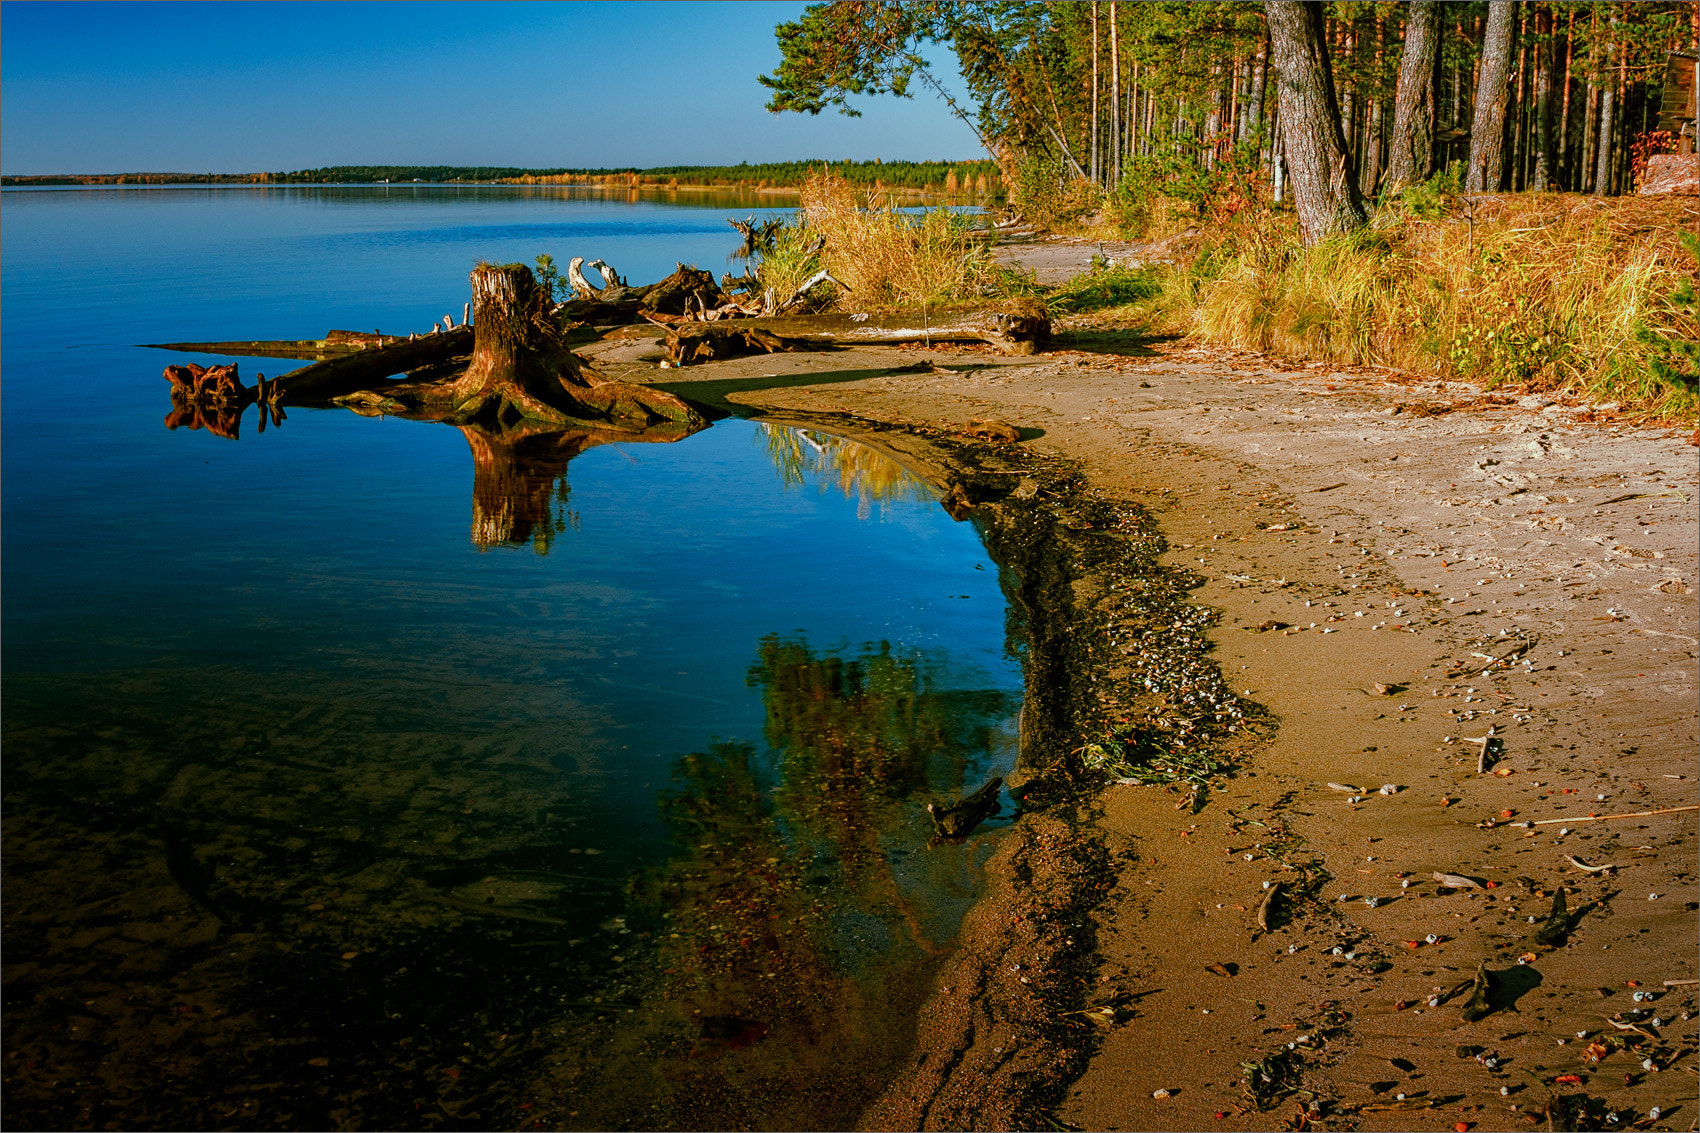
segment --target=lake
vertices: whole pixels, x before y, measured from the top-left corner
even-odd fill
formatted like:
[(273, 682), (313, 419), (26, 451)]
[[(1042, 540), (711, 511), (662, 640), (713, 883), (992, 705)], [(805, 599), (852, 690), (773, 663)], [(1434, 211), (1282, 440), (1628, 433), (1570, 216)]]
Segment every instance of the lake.
[[(1004, 821), (959, 844), (932, 844), (923, 801), (953, 798), (1013, 765), (1022, 685), (999, 576), (971, 524), (953, 522), (927, 484), (876, 450), (840, 437), (734, 418), (671, 444), (532, 438), (491, 455), (486, 439), (438, 424), (298, 408), (262, 432), (257, 408), (232, 428), (168, 428), (166, 363), (225, 361), (138, 348), (142, 342), (317, 338), (333, 328), (408, 334), (462, 309), (473, 263), (602, 257), (635, 283), (662, 278), (679, 261), (736, 273), (728, 216), (769, 215), (756, 197), (640, 196), (558, 188), (377, 186), (6, 191), (0, 201), (3, 429), (4, 1117), (13, 1128), (847, 1128), (906, 1057), (915, 1018)], [(300, 363), (236, 358), (246, 382)]]

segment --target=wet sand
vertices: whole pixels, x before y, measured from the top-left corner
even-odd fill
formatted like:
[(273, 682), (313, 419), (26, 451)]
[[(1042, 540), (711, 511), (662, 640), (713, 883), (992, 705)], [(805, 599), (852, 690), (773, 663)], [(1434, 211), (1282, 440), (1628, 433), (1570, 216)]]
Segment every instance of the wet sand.
[[(1516, 1129), (1545, 1124), (1553, 1097), (1586, 1129), (1614, 1110), (1625, 1125), (1661, 1106), (1654, 1128), (1695, 1127), (1695, 985), (1697, 945), (1696, 812), (1589, 819), (1696, 805), (1697, 454), (1683, 431), (1626, 424), (1606, 412), (1386, 371), (1291, 365), (1258, 355), (1160, 342), (1083, 321), (1037, 358), (1006, 358), (982, 350), (877, 348), (744, 359), (694, 368), (654, 384), (785, 419), (806, 419), (887, 447), (941, 483), (973, 478), (977, 457), (1077, 477), (1066, 493), (1039, 474), (1028, 508), (1100, 506), (1156, 525), (1168, 567), (1197, 579), (1190, 598), (1215, 613), (1210, 658), (1262, 721), (1223, 741), (1240, 765), (1194, 808), (1176, 787), (1111, 784), (1023, 820), (993, 862), (994, 882), (924, 1014), (912, 1069), (863, 1120), (873, 1128), (1003, 1128), (1038, 1123), (1093, 1129)], [(1107, 592), (1081, 569), (1060, 616), (1084, 644), (1077, 682), (1100, 702), (1076, 720), (1145, 719)], [(1025, 439), (1004, 449), (960, 439), (971, 418), (1014, 423)], [(1492, 1013), (1465, 1023), (1466, 983), (1486, 963)], [(1570, 916), (1557, 947), (1532, 943), (1563, 886)], [(621, 377), (649, 369), (641, 343), (625, 342), (601, 363)], [(1254, 923), (1266, 881), (1283, 885), (1265, 932)], [(1464, 874), (1481, 888), (1442, 888), (1433, 873)]]

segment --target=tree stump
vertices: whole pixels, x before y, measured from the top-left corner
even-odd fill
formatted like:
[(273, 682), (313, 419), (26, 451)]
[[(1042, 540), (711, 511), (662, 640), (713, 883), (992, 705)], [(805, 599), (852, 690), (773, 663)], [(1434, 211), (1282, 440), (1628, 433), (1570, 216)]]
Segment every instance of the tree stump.
[(569, 350), (562, 327), (552, 315), (549, 298), (524, 264), (484, 264), (472, 271), (474, 344), (469, 367), (458, 376), (439, 382), (410, 384), (384, 390), (385, 395), (403, 404), (415, 404), (424, 414), (457, 424), (509, 425), (525, 420), (567, 425), (595, 422), (639, 429), (662, 421), (697, 428), (707, 420), (684, 400), (643, 386), (600, 378)]

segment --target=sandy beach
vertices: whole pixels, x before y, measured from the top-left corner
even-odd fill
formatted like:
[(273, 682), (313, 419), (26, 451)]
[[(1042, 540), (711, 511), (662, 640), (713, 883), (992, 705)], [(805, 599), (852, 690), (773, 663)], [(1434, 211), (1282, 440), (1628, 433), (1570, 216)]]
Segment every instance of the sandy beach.
[[(1008, 358), (980, 348), (873, 348), (740, 359), (657, 376), (648, 341), (624, 339), (587, 348), (603, 370), (778, 420), (810, 422), (887, 450), (966, 502), (989, 531), (1049, 535), (1061, 563), (1042, 584), (1048, 648), (1070, 657), (1067, 728), (1162, 721), (1139, 667), (1159, 628), (1135, 632), (1116, 557), (1155, 547), (1209, 639), (1197, 655), (1231, 691), (1244, 721), (1213, 741), (1234, 768), (1195, 798), (1177, 785), (1108, 784), (1037, 799), (994, 858), (990, 887), (922, 1018), (914, 1067), (863, 1120), (877, 1128), (1271, 1129), (1515, 1129), (1597, 1121), (1609, 1110), (1653, 1128), (1694, 1128), (1696, 995), (1696, 458), (1689, 433), (1619, 421), (1610, 408), (1493, 394), (1421, 375), (1310, 365), (1166, 341), (1084, 319), (1062, 325), (1039, 357)], [(1071, 243), (1012, 250), (1044, 278), (1079, 270), (1098, 247)], [(965, 437), (972, 419), (1014, 424), (1024, 439), (1002, 446)], [(1488, 983), (1485, 1017), (1464, 1021), (1479, 969)]]

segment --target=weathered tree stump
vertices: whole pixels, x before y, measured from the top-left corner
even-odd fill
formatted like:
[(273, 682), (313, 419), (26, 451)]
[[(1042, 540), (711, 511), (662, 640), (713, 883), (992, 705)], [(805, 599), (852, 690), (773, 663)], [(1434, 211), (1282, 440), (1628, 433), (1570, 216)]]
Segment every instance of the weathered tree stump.
[(562, 326), (553, 315), (549, 299), (526, 266), (481, 264), (472, 273), (474, 342), (469, 366), (457, 376), (434, 382), (410, 382), (373, 391), (421, 415), (459, 424), (507, 425), (526, 420), (564, 425), (598, 424), (640, 429), (662, 421), (693, 428), (707, 423), (701, 413), (680, 398), (639, 385), (603, 379), (570, 352)]

